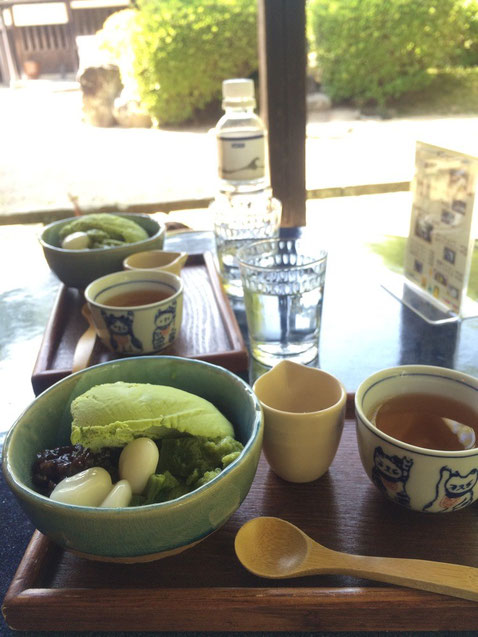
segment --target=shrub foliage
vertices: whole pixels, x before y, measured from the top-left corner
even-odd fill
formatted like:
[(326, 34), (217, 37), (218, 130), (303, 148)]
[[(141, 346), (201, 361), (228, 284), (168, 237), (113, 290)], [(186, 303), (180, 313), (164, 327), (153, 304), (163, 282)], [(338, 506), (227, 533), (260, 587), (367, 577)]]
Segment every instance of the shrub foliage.
[(457, 53), (455, 62), (459, 66), (467, 67), (478, 66), (478, 0), (462, 0), (463, 4), (464, 22), (461, 40), (458, 43)]
[(470, 9), (465, 12), (464, 5), (470, 5), (469, 0), (311, 0), (308, 5), (308, 16), (312, 37), (312, 48), (316, 53), (324, 84), (329, 95), (336, 101), (353, 99), (358, 103), (375, 102), (383, 106), (391, 98), (395, 98), (407, 92), (424, 88), (430, 80), (429, 68), (443, 68), (454, 62), (463, 43), (463, 33), (467, 32)]
[(184, 121), (191, 117), (196, 109), (201, 109), (214, 99), (220, 97), (222, 80), (232, 77), (249, 77), (257, 68), (257, 0), (138, 0), (138, 10), (132, 40), (135, 74), (142, 101), (152, 115), (160, 123), (176, 123)]

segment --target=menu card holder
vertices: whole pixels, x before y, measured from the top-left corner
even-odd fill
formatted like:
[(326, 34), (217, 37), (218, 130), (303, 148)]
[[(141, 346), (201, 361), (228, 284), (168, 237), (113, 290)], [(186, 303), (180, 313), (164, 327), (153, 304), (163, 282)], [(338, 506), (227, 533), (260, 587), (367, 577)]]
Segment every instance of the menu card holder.
[(403, 276), (390, 274), (382, 285), (385, 289), (429, 323), (440, 324), (478, 315), (478, 306), (466, 296), (474, 243), (472, 225), (476, 188), (478, 181), (478, 158), (423, 142), (416, 142), (415, 177), (412, 185), (413, 199), (409, 234), (406, 245)]

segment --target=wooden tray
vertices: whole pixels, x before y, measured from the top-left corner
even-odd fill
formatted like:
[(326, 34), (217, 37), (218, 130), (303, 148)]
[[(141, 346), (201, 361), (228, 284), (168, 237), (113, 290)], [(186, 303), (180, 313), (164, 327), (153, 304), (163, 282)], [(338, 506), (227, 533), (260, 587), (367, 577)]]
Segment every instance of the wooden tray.
[[(179, 337), (174, 344), (162, 351), (163, 354), (193, 358), (215, 363), (235, 372), (247, 371), (248, 365), (248, 353), (236, 319), (218, 276), (212, 253), (190, 255), (182, 273), (185, 288), (184, 295), (183, 320)], [(81, 313), (81, 308), (84, 303), (84, 294), (76, 289), (61, 286), (50, 319), (48, 323), (32, 375), (32, 385), (36, 395), (54, 383), (70, 374), (72, 370), (73, 354), (79, 338), (89, 325)], [(111, 360), (118, 356), (108, 351), (97, 339), (90, 361), (90, 365)]]
[(349, 400), (349, 410), (339, 450), (328, 473), (316, 482), (302, 485), (287, 483), (275, 476), (262, 458), (250, 492), (239, 509), (222, 528), (199, 544), (179, 555), (147, 564), (126, 565), (87, 561), (60, 549), (36, 531), (5, 597), (3, 610), (7, 623), (15, 629), (42, 631), (94, 630), (99, 631), (308, 631), (475, 630), (478, 625), (478, 604), (456, 598), (341, 576), (324, 575), (292, 580), (265, 580), (248, 573), (237, 560), (233, 545), (236, 532), (248, 519), (262, 515), (279, 516), (297, 524), (313, 537), (331, 548), (352, 553), (437, 560), (478, 567), (477, 509), (472, 506), (461, 511), (443, 515), (416, 513), (389, 502), (369, 481), (360, 463)]

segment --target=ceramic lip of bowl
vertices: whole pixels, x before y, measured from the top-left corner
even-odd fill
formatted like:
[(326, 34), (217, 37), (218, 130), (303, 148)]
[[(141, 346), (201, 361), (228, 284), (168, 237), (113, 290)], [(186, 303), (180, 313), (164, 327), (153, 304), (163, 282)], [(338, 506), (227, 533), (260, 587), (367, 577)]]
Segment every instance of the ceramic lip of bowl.
[[(85, 298), (88, 303), (97, 308), (118, 311), (126, 309), (130, 311), (160, 307), (167, 305), (183, 294), (184, 286), (182, 279), (178, 276), (170, 272), (149, 269), (143, 270), (125, 270), (105, 275), (91, 282), (86, 288), (84, 292)], [(174, 293), (168, 296), (164, 299), (147, 304), (131, 306), (112, 306), (97, 300), (100, 295), (117, 287), (124, 290), (129, 289), (136, 288), (138, 283), (150, 283), (163, 285), (174, 290)]]
[(148, 237), (142, 240), (128, 244), (124, 244), (116, 246), (107, 246), (100, 248), (87, 248), (76, 250), (68, 249), (52, 243), (46, 240), (45, 236), (49, 234), (53, 229), (59, 228), (79, 218), (77, 217), (71, 217), (55, 221), (49, 224), (43, 228), (39, 237), (39, 241), (43, 248), (62, 254), (72, 253), (76, 254), (99, 253), (106, 251), (111, 254), (118, 253), (126, 246), (131, 245), (140, 245), (143, 243), (159, 237), (166, 233), (166, 226), (158, 222), (148, 215), (137, 213), (119, 213), (111, 213), (116, 216), (123, 217), (134, 221), (140, 219), (151, 223), (156, 228), (152, 235), (148, 233)]
[[(455, 382), (464, 384), (476, 391), (478, 396), (478, 379), (468, 374), (454, 370), (437, 366), (421, 365), (402, 365), (381, 370), (371, 375), (358, 386), (355, 396), (355, 408), (357, 420), (376, 436), (391, 444), (418, 454), (433, 457), (466, 457), (478, 455), (478, 447), (462, 450), (450, 451), (424, 448), (401, 441), (380, 430), (369, 420), (362, 407), (362, 401), (370, 390), (377, 384), (394, 378), (414, 375), (423, 376), (430, 376), (444, 379), (447, 382)], [(390, 393), (389, 398), (397, 393)]]
[(91, 370), (119, 365), (117, 361), (108, 361), (74, 373), (56, 383), (37, 396), (25, 409), (13, 424), (6, 436), (3, 447), (2, 460), (3, 472), (7, 483), (13, 491), (16, 491), (28, 500), (43, 502), (50, 507), (68, 510), (94, 512), (96, 516), (110, 517), (113, 510), (118, 515), (133, 517), (137, 514), (138, 510), (147, 512), (175, 507), (181, 507), (183, 503), (195, 498), (209, 490), (224, 476), (236, 469), (262, 432), (263, 428), (262, 412), (259, 401), (251, 389), (242, 379), (232, 372), (226, 369), (205, 361), (199, 361), (172, 356), (139, 356), (132, 359), (127, 359), (119, 362), (128, 365), (133, 360), (138, 363), (155, 359), (160, 359), (165, 362), (184, 361), (188, 364), (220, 370), (221, 374), (227, 376), (244, 390), (254, 406), (254, 422), (251, 428), (251, 432), (239, 456), (222, 470), (218, 475), (193, 491), (185, 494), (173, 500), (136, 507), (129, 507), (105, 508), (70, 504), (54, 501), (29, 487), (17, 476), (10, 460), (11, 447), (18, 432), (19, 424), (37, 400), (42, 399), (55, 390), (57, 386), (87, 373)]

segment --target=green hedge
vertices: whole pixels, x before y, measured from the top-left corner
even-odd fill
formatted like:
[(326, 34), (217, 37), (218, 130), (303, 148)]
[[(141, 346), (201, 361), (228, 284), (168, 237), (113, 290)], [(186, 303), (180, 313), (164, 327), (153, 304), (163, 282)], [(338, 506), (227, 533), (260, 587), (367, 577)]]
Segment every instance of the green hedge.
[(312, 35), (311, 48), (316, 54), (325, 89), (333, 100), (338, 101), (351, 99), (360, 104), (375, 102), (384, 107), (389, 100), (407, 92), (424, 88), (430, 80), (429, 69), (445, 67), (456, 62), (459, 52), (463, 50), (463, 35), (471, 32), (468, 25), (470, 6), (477, 2), (468, 0), (310, 0), (308, 4), (308, 18)]
[(465, 16), (463, 29), (456, 53), (456, 57), (455, 61), (457, 65), (467, 67), (478, 66), (478, 0), (463, 0), (463, 11)]
[(222, 81), (234, 77), (249, 77), (257, 68), (257, 0), (138, 0), (137, 27), (133, 32), (134, 70), (142, 101), (152, 116), (160, 123), (178, 123), (189, 119), (197, 109), (201, 109), (216, 98), (220, 98)]

